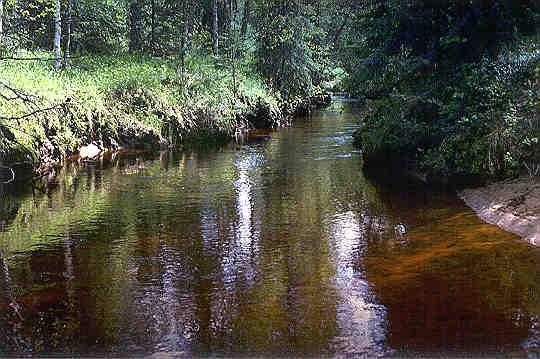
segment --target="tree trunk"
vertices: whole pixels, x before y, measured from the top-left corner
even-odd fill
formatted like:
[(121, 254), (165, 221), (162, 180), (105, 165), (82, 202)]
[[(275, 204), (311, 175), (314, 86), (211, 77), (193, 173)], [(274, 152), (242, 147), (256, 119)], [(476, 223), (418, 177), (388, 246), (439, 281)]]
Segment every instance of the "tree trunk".
[(248, 25), (250, 20), (251, 10), (251, 0), (246, 0), (244, 4), (243, 16), (241, 30), (241, 37), (244, 38), (246, 34)]
[(151, 5), (151, 45), (150, 47), (152, 55), (155, 55), (156, 53), (157, 34), (156, 31), (157, 26), (156, 15), (157, 17), (156, 10), (156, 0), (152, 0)]
[(67, 0), (66, 23), (66, 42), (64, 52), (64, 60), (63, 65), (66, 66), (68, 65), (70, 55), (71, 39), (72, 14), (72, 0)]
[(212, 29), (213, 39), (213, 52), (215, 57), (219, 57), (219, 33), (218, 12), (218, 0), (213, 0), (212, 3), (212, 9), (213, 25)]
[(61, 25), (61, 5), (60, 0), (55, 0), (55, 15), (54, 19), (55, 23), (54, 32), (54, 43), (55, 61), (54, 68), (59, 69), (61, 65), (61, 34), (62, 30)]
[(142, 16), (143, 0), (130, 0), (129, 15), (129, 52), (131, 53), (136, 52), (142, 50)]
[(187, 48), (187, 32), (188, 34), (187, 27), (187, 14), (185, 2), (182, 2), (182, 19), (180, 32), (181, 32), (180, 54), (181, 56), (181, 72), (182, 88), (182, 92), (185, 87), (185, 60)]
[(340, 26), (337, 30), (333, 37), (333, 45), (335, 49), (337, 46), (338, 41), (342, 34), (344, 29), (347, 24), (348, 20), (348, 14), (345, 14), (342, 22)]
[(0, 51), (2, 50), (3, 44), (3, 14), (4, 10), (3, 6), (3, 0), (0, 0)]
[(233, 93), (236, 98), (237, 92), (237, 84), (236, 65), (237, 47), (238, 45), (237, 40), (238, 34), (236, 33), (235, 20), (235, 7), (234, 0), (230, 0), (229, 7), (229, 20), (230, 22), (229, 27), (230, 51), (231, 70), (233, 82)]

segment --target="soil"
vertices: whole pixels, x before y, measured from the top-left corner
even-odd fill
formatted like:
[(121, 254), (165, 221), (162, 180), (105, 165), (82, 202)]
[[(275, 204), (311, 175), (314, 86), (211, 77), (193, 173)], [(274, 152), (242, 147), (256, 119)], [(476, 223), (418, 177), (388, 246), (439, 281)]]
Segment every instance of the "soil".
[(459, 193), (460, 197), (464, 200), (466, 204), (474, 210), (480, 218), (489, 223), (497, 225), (505, 230), (516, 234), (522, 237), (533, 245), (540, 246), (540, 177), (525, 177), (520, 179), (497, 182), (484, 187), (464, 190)]

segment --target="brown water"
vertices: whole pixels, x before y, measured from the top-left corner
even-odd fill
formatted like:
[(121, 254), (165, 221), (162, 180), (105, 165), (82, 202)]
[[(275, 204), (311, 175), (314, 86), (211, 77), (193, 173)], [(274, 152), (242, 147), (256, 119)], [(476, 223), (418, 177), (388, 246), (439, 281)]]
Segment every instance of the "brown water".
[(242, 145), (230, 145), (220, 149), (161, 154), (158, 158), (116, 157), (106, 164), (67, 167), (45, 194), (2, 196), (0, 223), (0, 354), (52, 354), (113, 355), (169, 353), (175, 356), (238, 355), (294, 356), (330, 355), (492, 355), (497, 353), (535, 357), (540, 351), (540, 250), (493, 226), (484, 224), (452, 194), (436, 192), (386, 176), (373, 178), (364, 176), (359, 155), (350, 144), (356, 127), (354, 103), (338, 102), (328, 109), (315, 113), (311, 119), (298, 120), (295, 126)]

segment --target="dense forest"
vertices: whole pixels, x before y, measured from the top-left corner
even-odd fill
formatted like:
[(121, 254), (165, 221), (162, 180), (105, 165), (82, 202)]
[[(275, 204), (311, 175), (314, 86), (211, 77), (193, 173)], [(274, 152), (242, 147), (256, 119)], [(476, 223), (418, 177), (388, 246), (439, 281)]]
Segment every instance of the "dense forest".
[(62, 160), (90, 142), (101, 150), (145, 146), (176, 146), (198, 137), (232, 136), (252, 127), (277, 127), (287, 124), (292, 117), (326, 101), (328, 92), (348, 92), (363, 103), (362, 125), (355, 138), (367, 165), (390, 161), (411, 166), (433, 178), (491, 178), (540, 173), (540, 3), (535, 0), (439, 1), (417, 0), (103, 0), (0, 0), (0, 161), (11, 164), (29, 163), (35, 168)]

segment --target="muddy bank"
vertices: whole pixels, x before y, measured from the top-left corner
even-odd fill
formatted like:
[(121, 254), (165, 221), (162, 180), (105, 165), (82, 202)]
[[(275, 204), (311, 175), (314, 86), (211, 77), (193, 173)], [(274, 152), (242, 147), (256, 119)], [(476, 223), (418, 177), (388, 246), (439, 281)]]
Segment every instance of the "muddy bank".
[[(289, 126), (294, 117), (300, 116), (316, 108), (323, 107), (331, 103), (331, 96), (324, 92), (318, 92), (298, 102), (284, 103), (278, 106), (267, 99), (242, 97), (238, 101), (243, 105), (228, 122), (219, 118), (219, 114), (211, 109), (193, 109), (188, 106), (178, 109), (170, 109), (169, 113), (152, 101), (145, 102), (144, 116), (149, 118), (153, 116), (159, 119), (162, 123), (154, 123), (138, 119), (132, 119), (132, 110), (125, 108), (120, 116), (115, 116), (120, 98), (112, 98), (108, 105), (109, 113), (101, 113), (97, 111), (91, 111), (89, 116), (74, 106), (65, 106), (50, 114), (51, 118), (58, 119), (58, 126), (45, 126), (44, 135), (32, 150), (21, 147), (7, 148), (7, 155), (0, 154), (0, 162), (7, 165), (17, 173), (16, 180), (25, 182), (32, 179), (54, 176), (56, 168), (71, 160), (95, 160), (106, 154), (121, 151), (141, 150), (145, 151), (172, 148), (180, 149), (192, 143), (224, 143), (234, 138), (242, 137), (249, 131), (255, 129), (272, 129)], [(64, 139), (68, 132), (73, 139), (69, 146)], [(115, 121), (105, 120), (111, 116), (115, 117)], [(64, 121), (69, 117), (73, 121)]]
[(485, 187), (464, 190), (459, 192), (459, 196), (464, 200), (466, 204), (474, 210), (480, 218), (489, 223), (497, 225), (505, 230), (521, 236), (530, 243), (535, 245), (540, 246), (540, 177), (531, 177), (514, 180), (510, 180), (494, 183)]

